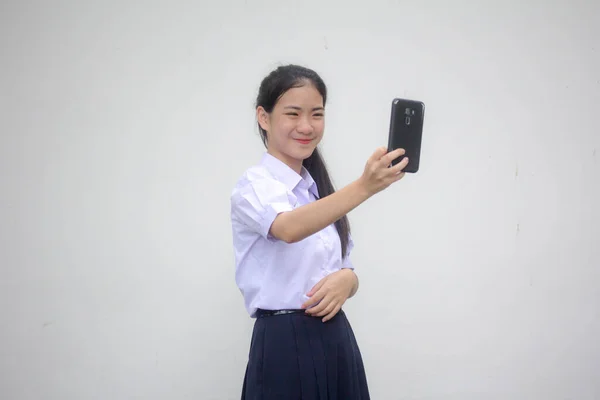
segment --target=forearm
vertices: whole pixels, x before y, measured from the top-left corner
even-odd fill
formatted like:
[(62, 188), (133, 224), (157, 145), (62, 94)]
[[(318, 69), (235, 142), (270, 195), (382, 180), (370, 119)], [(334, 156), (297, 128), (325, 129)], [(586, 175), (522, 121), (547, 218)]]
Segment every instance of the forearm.
[(291, 211), (282, 213), (275, 218), (270, 230), (271, 235), (288, 243), (292, 243), (300, 241), (332, 224), (362, 203), (367, 200), (370, 196), (368, 192), (364, 187), (359, 180), (357, 180), (338, 191), (326, 197), (303, 206)]

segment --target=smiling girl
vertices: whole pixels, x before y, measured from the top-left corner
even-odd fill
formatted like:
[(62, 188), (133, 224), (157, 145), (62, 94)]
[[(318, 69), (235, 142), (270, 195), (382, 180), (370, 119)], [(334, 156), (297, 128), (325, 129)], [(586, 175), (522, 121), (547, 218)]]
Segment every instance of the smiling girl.
[(367, 161), (363, 174), (356, 180), (336, 192), (317, 146), (323, 137), (327, 86), (315, 71), (300, 66), (288, 65), (275, 69), (261, 82), (256, 105), (256, 115), (261, 136), (267, 150), (258, 164), (247, 169), (236, 185), (231, 196), (231, 218), (236, 267), (236, 282), (244, 298), (247, 311), (255, 321), (241, 399), (319, 399), (340, 400), (369, 399), (368, 385), (360, 351), (350, 324), (342, 308), (346, 300), (354, 295), (358, 288), (358, 280), (350, 259), (353, 243), (346, 214), (374, 195), (402, 178), (408, 158), (390, 168), (392, 161), (405, 153), (400, 149), (388, 153), (385, 148), (378, 148)]

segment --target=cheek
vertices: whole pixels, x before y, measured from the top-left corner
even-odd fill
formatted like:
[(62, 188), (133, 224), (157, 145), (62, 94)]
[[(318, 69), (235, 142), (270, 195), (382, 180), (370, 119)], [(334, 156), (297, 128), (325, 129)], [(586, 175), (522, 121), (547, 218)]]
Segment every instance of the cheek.
[(286, 137), (291, 136), (296, 127), (296, 124), (292, 121), (281, 121), (278, 126), (277, 128), (279, 133), (279, 136), (283, 138)]
[(321, 121), (317, 121), (313, 126), (314, 126), (315, 133), (316, 133), (320, 136), (322, 136), (324, 131), (324, 122), (323, 120), (319, 120)]
[(270, 135), (275, 141), (279, 141), (284, 140), (287, 135), (288, 135), (289, 129), (289, 128), (285, 122), (280, 120), (281, 121), (272, 121), (271, 126), (270, 125), (271, 129)]

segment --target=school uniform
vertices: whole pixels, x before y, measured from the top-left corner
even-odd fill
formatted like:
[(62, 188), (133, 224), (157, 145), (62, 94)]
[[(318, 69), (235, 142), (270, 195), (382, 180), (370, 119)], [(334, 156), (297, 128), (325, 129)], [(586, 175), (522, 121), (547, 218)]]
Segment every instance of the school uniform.
[(300, 307), (308, 298), (307, 293), (324, 277), (343, 268), (354, 269), (349, 257), (354, 244), (350, 237), (346, 258), (342, 259), (339, 235), (333, 224), (297, 243), (288, 244), (269, 235), (270, 226), (279, 213), (289, 211), (318, 199), (319, 195), (316, 183), (304, 167), (300, 175), (276, 158), (265, 152), (259, 164), (248, 169), (238, 181), (231, 195), (231, 218), (236, 268), (235, 280), (244, 298), (246, 310), (255, 321), (246, 373), (244, 378), (242, 398), (248, 400), (288, 399), (319, 400), (340, 400), (369, 399), (368, 387), (362, 359), (353, 331), (343, 310), (324, 324), (322, 318), (308, 315)]

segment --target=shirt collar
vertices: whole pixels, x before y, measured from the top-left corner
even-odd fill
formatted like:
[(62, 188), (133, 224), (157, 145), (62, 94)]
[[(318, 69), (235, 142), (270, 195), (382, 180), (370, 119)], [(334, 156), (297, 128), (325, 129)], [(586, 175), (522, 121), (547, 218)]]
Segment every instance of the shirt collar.
[(260, 163), (265, 166), (266, 166), (269, 171), (276, 178), (286, 185), (287, 188), (292, 191), (297, 187), (298, 187), (308, 190), (314, 194), (316, 198), (319, 198), (318, 189), (316, 183), (306, 168), (303, 166), (300, 174), (297, 173), (286, 164), (269, 153), (265, 152)]

